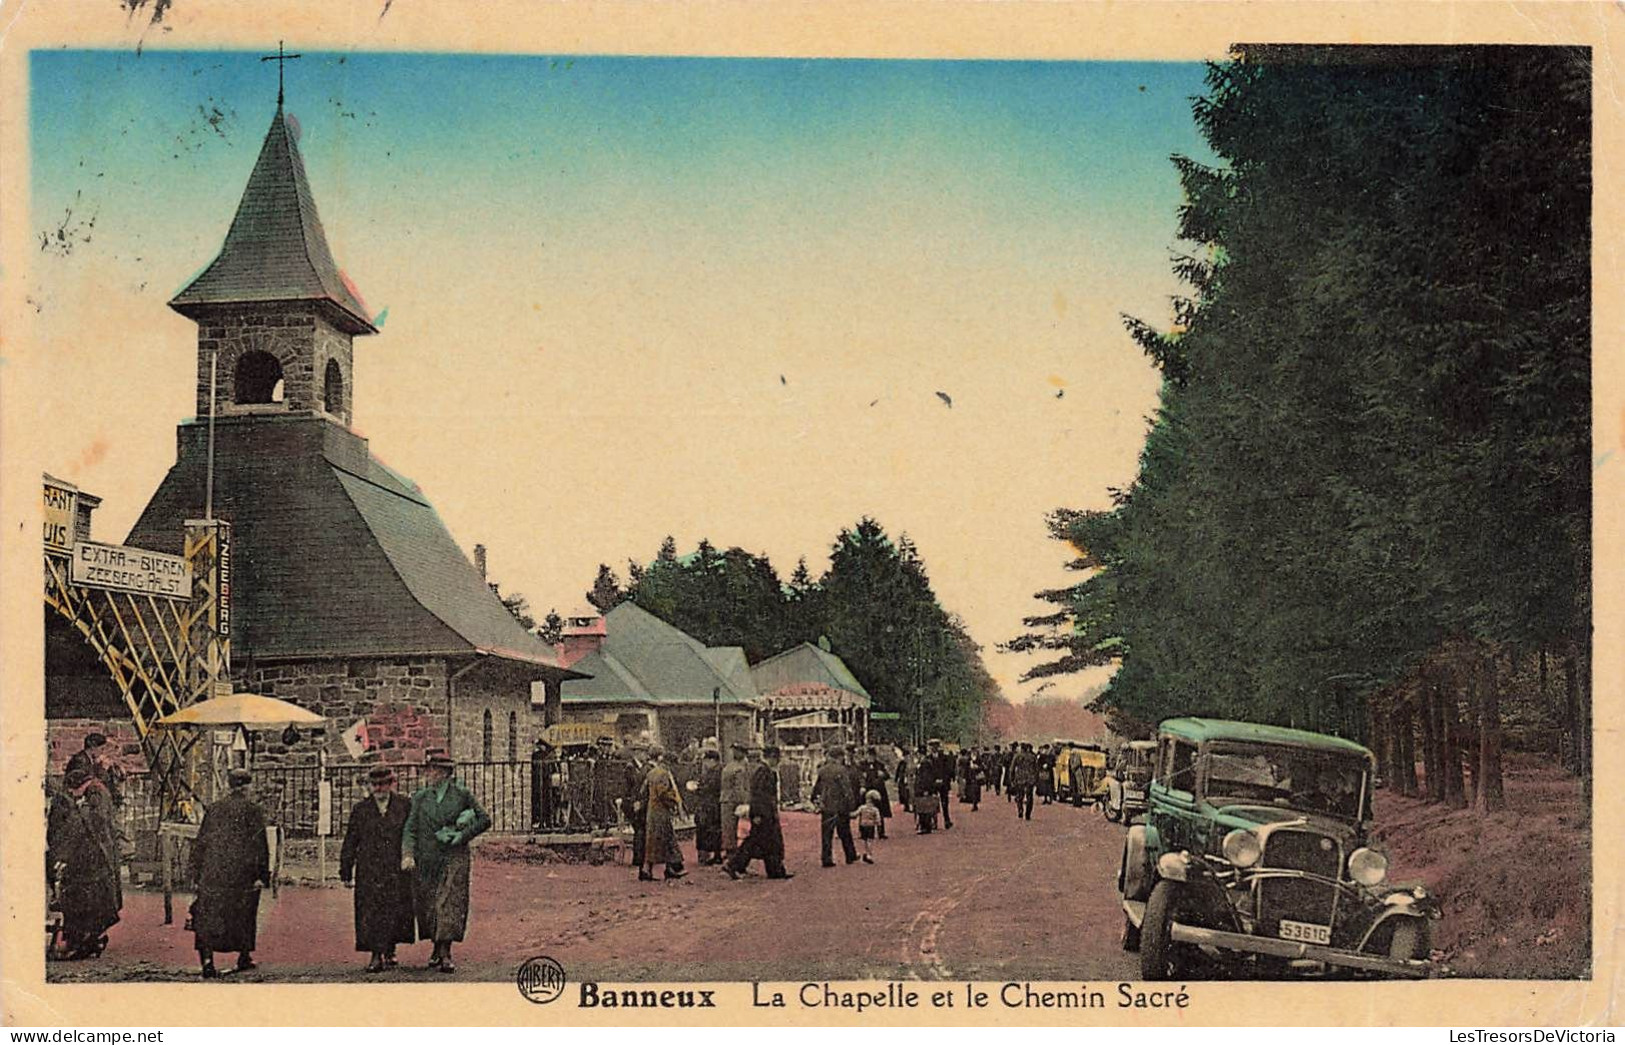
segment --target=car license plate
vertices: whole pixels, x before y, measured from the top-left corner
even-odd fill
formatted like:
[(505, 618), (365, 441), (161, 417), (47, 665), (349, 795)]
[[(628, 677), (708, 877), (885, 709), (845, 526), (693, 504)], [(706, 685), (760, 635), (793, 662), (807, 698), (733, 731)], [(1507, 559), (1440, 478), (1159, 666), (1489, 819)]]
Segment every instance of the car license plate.
[(1331, 931), (1330, 926), (1305, 923), (1283, 919), (1279, 923), (1278, 933), (1281, 938), (1301, 942), (1326, 945), (1330, 943)]

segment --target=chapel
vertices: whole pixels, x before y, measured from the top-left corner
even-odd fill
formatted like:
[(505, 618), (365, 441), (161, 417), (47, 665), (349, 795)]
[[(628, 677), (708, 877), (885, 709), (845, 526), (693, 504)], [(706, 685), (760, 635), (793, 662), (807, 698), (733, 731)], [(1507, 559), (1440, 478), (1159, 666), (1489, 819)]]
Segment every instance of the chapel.
[(324, 747), (329, 762), (419, 761), (428, 748), (447, 748), (458, 761), (525, 759), (544, 724), (546, 701), (532, 703), (532, 683), (555, 696), (563, 680), (580, 677), (510, 614), (453, 538), (418, 485), (380, 462), (351, 424), (357, 395), (353, 364), (356, 339), (379, 333), (362, 297), (333, 258), (300, 154), (298, 122), (279, 103), (218, 255), (168, 303), (197, 324), (196, 415), (177, 426), (177, 458), (125, 540), (132, 546), (179, 553), (186, 520), (202, 518), (206, 507), (232, 525), (232, 673), (236, 689), (287, 699), (327, 717), (320, 737), (268, 737), (256, 750), (256, 764), (312, 762)]

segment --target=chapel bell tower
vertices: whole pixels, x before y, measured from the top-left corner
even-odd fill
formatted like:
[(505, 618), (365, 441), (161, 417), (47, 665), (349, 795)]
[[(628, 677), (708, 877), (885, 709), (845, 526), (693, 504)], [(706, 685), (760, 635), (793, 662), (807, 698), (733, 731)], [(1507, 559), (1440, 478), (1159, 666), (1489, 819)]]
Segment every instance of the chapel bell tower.
[(377, 332), (357, 291), (334, 263), (298, 151), (298, 120), (283, 113), (281, 99), (218, 257), (168, 304), (198, 324), (197, 417), (210, 413), (211, 362), (216, 363), (214, 415), (286, 415), (328, 417), (348, 428), (352, 418), (353, 337)]

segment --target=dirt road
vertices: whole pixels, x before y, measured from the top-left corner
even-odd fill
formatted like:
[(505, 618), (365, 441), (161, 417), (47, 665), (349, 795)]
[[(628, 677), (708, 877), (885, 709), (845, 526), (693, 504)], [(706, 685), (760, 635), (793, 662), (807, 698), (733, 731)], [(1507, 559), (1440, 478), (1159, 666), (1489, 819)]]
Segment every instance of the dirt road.
[[(909, 823), (893, 819), (890, 839), (875, 844), (875, 865), (819, 867), (817, 819), (810, 814), (785, 814), (789, 881), (730, 880), (716, 868), (695, 868), (689, 847), (690, 877), (676, 882), (638, 883), (631, 868), (475, 858), (469, 940), (456, 948), (457, 979), (510, 980), (522, 959), (545, 954), (560, 961), (572, 981), (703, 980), (939, 979), (1093, 981), (1137, 978), (1137, 964), (1119, 948), (1120, 915), (1114, 885), (1122, 831), (1094, 811), (1060, 805), (1036, 806), (1032, 822), (1020, 822), (1003, 796), (990, 796), (977, 813), (955, 802), (953, 830), (917, 837)], [(402, 948), (408, 967), (373, 977), (360, 972), (367, 956), (353, 951), (351, 893), (345, 889), (286, 886), (262, 902), (258, 969), (228, 981), (451, 980), (420, 968), (428, 945)], [(53, 980), (190, 979), (197, 974), (190, 936), (177, 924), (163, 927), (160, 895), (131, 889), (106, 955), (94, 961), (52, 963), (47, 974)]]

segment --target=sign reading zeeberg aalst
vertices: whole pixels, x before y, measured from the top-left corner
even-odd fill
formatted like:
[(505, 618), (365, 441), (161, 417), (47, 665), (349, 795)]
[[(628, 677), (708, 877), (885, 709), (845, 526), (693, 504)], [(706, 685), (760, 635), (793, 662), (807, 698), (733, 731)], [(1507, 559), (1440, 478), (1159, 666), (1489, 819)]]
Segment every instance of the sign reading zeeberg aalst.
[(191, 593), (191, 568), (182, 557), (143, 549), (85, 541), (75, 541), (72, 548), (71, 577), (73, 583), (86, 586), (177, 598), (188, 598)]

